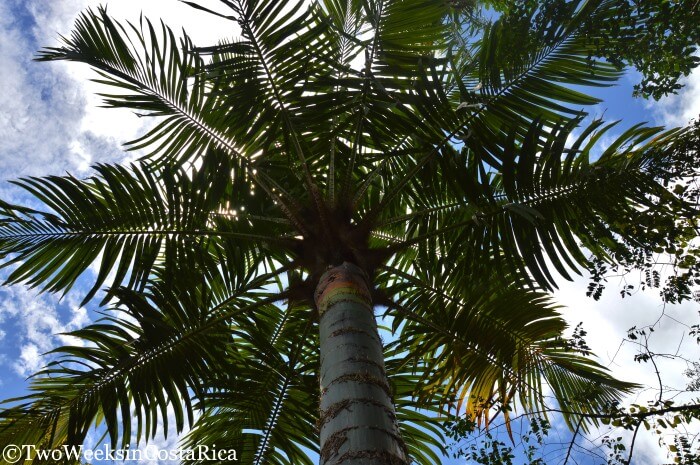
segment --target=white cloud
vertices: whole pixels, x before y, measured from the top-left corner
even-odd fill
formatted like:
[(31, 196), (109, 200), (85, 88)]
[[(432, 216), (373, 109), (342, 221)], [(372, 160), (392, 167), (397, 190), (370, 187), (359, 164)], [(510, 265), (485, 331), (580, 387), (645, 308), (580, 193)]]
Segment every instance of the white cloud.
[(19, 360), (12, 365), (19, 375), (28, 376), (37, 371), (44, 365), (39, 349), (34, 343), (30, 343), (22, 346), (20, 353)]
[(700, 68), (696, 68), (688, 77), (681, 80), (681, 82), (684, 86), (677, 95), (672, 95), (664, 97), (657, 102), (650, 101), (647, 105), (658, 123), (671, 127), (687, 125), (690, 120), (700, 116)]
[[(121, 144), (140, 136), (152, 121), (137, 118), (128, 110), (98, 108), (102, 100), (94, 94), (106, 89), (88, 80), (96, 75), (85, 66), (74, 63), (38, 63), (31, 61), (40, 47), (60, 45), (59, 34), (69, 35), (75, 18), (87, 7), (95, 8), (105, 2), (96, 0), (14, 1), (0, 3), (0, 81), (4, 84), (0, 97), (0, 169), (4, 180), (30, 175), (60, 174), (65, 172), (86, 173), (90, 165), (96, 162), (134, 160), (134, 156), (124, 154)], [(131, 0), (108, 3), (108, 12), (119, 19), (127, 19), (137, 22), (140, 11), (157, 23), (161, 16), (177, 32), (186, 27), (197, 44), (206, 45), (214, 43), (223, 36), (236, 34), (231, 22), (211, 17), (180, 2), (169, 0), (155, 0), (143, 3)]]
[[(660, 297), (655, 291), (639, 292), (623, 299), (619, 295), (618, 283), (610, 282), (600, 301), (585, 297), (586, 281), (581, 279), (571, 283), (562, 283), (556, 295), (558, 301), (567, 307), (562, 311), (572, 326), (582, 322), (587, 333), (586, 340), (603, 365), (607, 366), (615, 377), (644, 385), (646, 388), (636, 392), (626, 400), (624, 404), (637, 403), (643, 405), (656, 399), (659, 393), (659, 385), (653, 363), (634, 362), (634, 356), (639, 353), (639, 347), (632, 342), (623, 342), (629, 329), (635, 326), (641, 328), (650, 325), (655, 327), (654, 332), (647, 331), (650, 350), (657, 354), (680, 355), (690, 360), (699, 360), (700, 350), (694, 339), (688, 336), (689, 325), (696, 323), (699, 308), (696, 302), (687, 302), (681, 305), (663, 305)], [(666, 398), (673, 396), (677, 402), (690, 401), (693, 393), (678, 394), (685, 388), (688, 381), (683, 373), (689, 366), (683, 359), (661, 356), (656, 359)], [(658, 446), (659, 437), (642, 429), (638, 435), (635, 447), (635, 463), (662, 463), (668, 460), (667, 451)], [(591, 432), (587, 437), (600, 445), (600, 439), (608, 430), (607, 426)], [(627, 442), (631, 440), (631, 432), (617, 429), (614, 434), (623, 436)], [(691, 424), (690, 431), (700, 432), (700, 424)]]
[[(0, 148), (0, 171), (4, 180), (28, 175), (40, 175), (70, 171), (82, 171), (86, 168), (85, 157), (75, 150), (78, 144), (86, 145), (95, 139), (90, 133), (81, 130), (81, 123), (87, 102), (83, 86), (67, 73), (64, 67), (32, 62), (39, 41), (47, 41), (40, 32), (42, 18), (35, 18), (38, 22), (30, 35), (25, 28), (33, 21), (25, 17), (18, 21), (13, 17), (23, 6), (19, 3), (1, 3), (0, 8), (0, 80), (3, 84), (3, 91), (0, 95), (0, 138), (3, 142)], [(45, 22), (52, 27), (66, 24), (66, 13), (58, 14), (58, 7), (65, 2), (42, 2), (42, 8), (36, 9), (54, 20)], [(114, 157), (115, 150), (103, 150), (95, 154), (96, 159), (109, 159)], [(21, 13), (28, 15), (34, 3), (26, 3), (28, 10)], [(56, 41), (54, 32), (51, 43)]]
[[(89, 6), (95, 8), (104, 2), (97, 0), (7, 0), (0, 3), (0, 81), (3, 87), (0, 97), (0, 197), (12, 203), (27, 203), (26, 195), (4, 181), (21, 177), (71, 173), (81, 177), (88, 174), (90, 165), (101, 162), (130, 162), (139, 157), (138, 153), (124, 153), (122, 144), (143, 134), (155, 121), (136, 117), (129, 110), (99, 108), (102, 99), (94, 94), (106, 88), (89, 81), (96, 76), (87, 66), (65, 62), (39, 63), (31, 61), (41, 47), (60, 46), (60, 34), (68, 36), (79, 13)], [(121, 0), (109, 4), (108, 11), (118, 18), (136, 21), (142, 9), (157, 23), (161, 16), (178, 31), (185, 25), (197, 44), (212, 44), (218, 37), (235, 34), (230, 22), (214, 19), (175, 0), (154, 0), (142, 4), (134, 0)], [(197, 21), (200, 17), (208, 21)]]
[(37, 40), (53, 39), (57, 39), (60, 34), (67, 35), (67, 28), (71, 28), (77, 12), (87, 7), (87, 0), (62, 0), (47, 2), (40, 0), (30, 0), (25, 2), (26, 7), (35, 21), (35, 25), (32, 30), (33, 34)]
[(60, 334), (72, 331), (84, 326), (90, 322), (87, 312), (84, 308), (77, 306), (73, 298), (67, 298), (60, 302), (57, 296), (50, 294), (41, 294), (22, 285), (4, 286), (0, 291), (0, 323), (7, 332), (12, 327), (12, 338), (19, 351), (19, 358), (11, 361), (9, 357), (5, 360), (0, 360), (1, 364), (9, 364), (16, 373), (22, 376), (31, 375), (48, 361), (40, 355), (58, 346), (67, 344), (78, 345), (82, 342), (74, 337)]

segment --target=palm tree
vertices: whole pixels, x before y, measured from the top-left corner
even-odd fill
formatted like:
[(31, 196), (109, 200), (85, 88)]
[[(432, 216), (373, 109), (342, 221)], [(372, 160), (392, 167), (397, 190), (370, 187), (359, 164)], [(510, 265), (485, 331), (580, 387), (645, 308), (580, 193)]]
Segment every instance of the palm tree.
[(665, 152), (679, 132), (636, 126), (596, 155), (597, 142), (613, 125), (597, 120), (583, 127), (581, 107), (598, 101), (572, 87), (610, 85), (622, 71), (593, 57), (593, 39), (582, 32), (587, 16), (615, 14), (614, 1), (577, 1), (540, 11), (532, 24), (503, 17), (490, 24), (461, 2), (381, 0), (300, 2), (293, 5), (273, 0), (222, 0), (217, 11), (188, 0), (190, 6), (227, 19), (240, 28), (241, 37), (204, 48), (142, 18), (136, 24), (115, 22), (103, 9), (85, 11), (61, 47), (42, 49), (38, 60), (69, 60), (89, 64), (109, 91), (103, 95), (106, 106), (129, 108), (157, 123), (127, 148), (147, 151), (143, 161), (129, 166), (98, 165), (92, 177), (53, 176), (16, 181), (46, 208), (38, 209), (1, 203), (0, 248), (11, 283), (24, 282), (50, 292), (66, 293), (93, 262), (100, 265), (84, 303), (105, 287), (103, 319), (71, 334), (84, 344), (58, 348), (49, 364), (32, 379), (31, 392), (1, 414), (0, 444), (81, 444), (91, 425), (103, 423), (114, 445), (149, 439), (167, 430), (170, 408), (178, 431), (191, 427), (184, 444), (237, 449), (241, 463), (309, 464), (316, 453), (323, 464), (357, 463), (372, 464), (440, 463), (447, 420), (465, 414), (482, 424), (517, 407), (531, 412), (554, 400), (567, 407), (570, 426), (605, 408), (635, 386), (613, 378), (604, 368), (564, 338), (566, 325), (549, 295), (557, 279), (590, 267), (592, 257), (611, 262), (635, 247), (653, 247), (675, 238), (655, 226), (685, 208), (659, 181)]

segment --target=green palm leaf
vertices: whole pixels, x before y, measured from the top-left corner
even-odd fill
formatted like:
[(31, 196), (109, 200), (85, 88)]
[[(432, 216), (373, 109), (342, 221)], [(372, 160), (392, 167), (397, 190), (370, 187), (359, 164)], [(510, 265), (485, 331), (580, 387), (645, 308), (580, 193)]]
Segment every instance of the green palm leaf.
[(181, 276), (179, 282), (154, 283), (145, 294), (122, 288), (114, 293), (118, 305), (100, 321), (70, 334), (87, 344), (57, 348), (52, 352), (59, 357), (35, 375), (29, 396), (10, 400), (17, 404), (5, 410), (0, 417), (0, 437), (3, 442), (41, 445), (46, 441), (49, 447), (64, 444), (81, 444), (94, 421), (104, 421), (114, 447), (121, 436), (122, 448), (131, 442), (133, 432), (137, 439), (149, 439), (157, 434), (160, 419), (167, 433), (168, 408), (172, 408), (175, 414), (177, 432), (194, 423), (194, 400), (203, 398), (210, 385), (202, 375), (209, 373), (213, 375), (228, 367), (228, 359), (237, 355), (231, 333), (248, 319), (252, 310), (269, 307), (279, 296), (257, 291), (259, 286), (274, 283), (274, 276), (262, 275), (247, 282), (241, 282), (238, 289), (230, 289), (223, 300), (215, 285), (200, 280), (197, 287), (191, 276)]
[[(401, 239), (392, 245), (398, 249), (414, 244), (418, 249), (409, 248), (403, 262), (416, 254), (428, 256), (437, 251), (450, 258), (455, 265), (475, 269), (487, 257), (511, 277), (548, 288), (556, 285), (548, 260), (562, 277), (570, 279), (570, 272), (589, 266), (586, 251), (604, 260), (612, 260), (612, 255), (640, 243), (642, 228), (633, 231), (623, 225), (659, 218), (659, 212), (684, 206), (657, 183), (650, 172), (659, 149), (671, 139), (675, 132), (661, 133), (659, 129), (634, 127), (616, 139), (595, 163), (590, 161), (593, 144), (612, 126), (601, 127), (603, 122), (595, 121), (576, 139), (571, 147), (566, 147), (574, 126), (570, 124), (546, 131), (540, 122), (532, 123), (527, 140), (518, 145), (512, 132), (503, 133), (498, 157), (503, 160), (502, 172), (487, 172), (469, 149), (446, 151), (441, 165), (429, 165), (408, 185), (413, 191), (408, 202), (411, 213), (398, 215), (379, 223), (378, 233)], [(436, 182), (447, 182), (446, 189), (425, 195), (422, 186)], [(540, 148), (538, 141), (546, 140), (545, 148)], [(651, 232), (655, 227), (652, 222), (645, 229)]]
[[(441, 266), (437, 263), (416, 262), (409, 273), (387, 267), (385, 278), (394, 281), (388, 292), (395, 291), (401, 297), (390, 311), (395, 329), (401, 331), (402, 339), (395, 343), (395, 350), (408, 354), (404, 362), (409, 366), (421, 366), (424, 371), (419, 396), (429, 399), (438, 394), (459, 412), (463, 410), (474, 419), (488, 424), (493, 413), (503, 413), (507, 422), (510, 408), (516, 399), (527, 410), (545, 410), (550, 406), (542, 381), (554, 390), (554, 403), (568, 406), (570, 411), (583, 414), (598, 412), (617, 399), (620, 392), (628, 392), (636, 385), (615, 380), (604, 367), (572, 348), (562, 336), (567, 325), (546, 293), (511, 287), (502, 288), (498, 279), (475, 279), (466, 275), (444, 272), (438, 276), (431, 270)], [(576, 416), (564, 417), (570, 425), (576, 423)]]
[(314, 340), (310, 335), (309, 309), (288, 306), (285, 311), (257, 312), (247, 325), (237, 331), (236, 355), (225, 372), (217, 373), (209, 385), (210, 389), (201, 401), (205, 411), (183, 443), (185, 448), (201, 446), (236, 449), (239, 460), (254, 463), (312, 463), (307, 451), (318, 451), (317, 440), (313, 434), (318, 408), (318, 398), (313, 394), (318, 360)]
[(221, 173), (230, 173), (230, 166), (226, 159), (212, 152), (205, 160), (205, 166), (193, 174), (184, 171), (163, 173), (159, 179), (143, 165), (127, 168), (104, 165), (96, 166), (98, 176), (85, 180), (68, 177), (29, 178), (16, 183), (49, 208), (45, 211), (29, 210), (7, 205), (0, 226), (0, 248), (3, 254), (17, 254), (2, 266), (16, 265), (8, 277), (8, 282), (27, 282), (50, 291), (67, 291), (93, 262), (99, 261), (100, 265), (94, 285), (83, 301), (89, 300), (114, 271), (111, 287), (127, 283), (130, 288), (141, 289), (151, 274), (157, 270), (172, 269), (176, 263), (197, 263), (206, 270), (223, 266), (229, 279), (242, 278), (259, 261), (255, 256), (259, 241), (267, 237), (271, 244), (285, 242), (279, 237), (268, 236), (275, 224), (266, 222), (265, 234), (258, 231), (250, 219), (226, 214), (226, 206), (246, 203), (249, 213), (263, 217), (269, 213), (254, 206), (250, 199), (249, 185), (244, 181), (233, 181)]
[(166, 117), (146, 136), (130, 144), (134, 148), (153, 146), (153, 154), (162, 154), (166, 159), (182, 163), (202, 155), (208, 147), (226, 149), (231, 155), (238, 154), (232, 143), (222, 134), (215, 132), (208, 120), (217, 118), (216, 99), (207, 99), (200, 79), (192, 79), (202, 67), (202, 59), (189, 51), (193, 48), (189, 37), (182, 38), (182, 51), (178, 48), (177, 40), (173, 32), (163, 24), (160, 37), (150, 21), (141, 19), (140, 28), (130, 23), (125, 26), (111, 19), (103, 7), (96, 12), (88, 9), (77, 21), (75, 29), (70, 38), (63, 38), (65, 46), (43, 49), (38, 56), (38, 60), (69, 60), (85, 63), (97, 70), (101, 77), (98, 81), (113, 88), (118, 93), (102, 95), (108, 107), (127, 107), (141, 112), (145, 115)]

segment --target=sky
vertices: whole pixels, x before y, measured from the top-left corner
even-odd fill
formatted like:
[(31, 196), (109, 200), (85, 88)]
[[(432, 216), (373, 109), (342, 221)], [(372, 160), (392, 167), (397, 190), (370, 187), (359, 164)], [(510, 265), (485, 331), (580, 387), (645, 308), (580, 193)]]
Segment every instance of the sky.
[[(231, 23), (195, 10), (175, 0), (120, 1), (66, 0), (0, 0), (0, 198), (10, 202), (26, 202), (22, 192), (5, 181), (20, 177), (70, 173), (85, 177), (94, 163), (132, 161), (137, 155), (123, 152), (120, 145), (142, 133), (145, 122), (127, 111), (98, 108), (100, 101), (94, 94), (98, 87), (90, 82), (91, 70), (76, 64), (32, 62), (32, 57), (39, 48), (58, 44), (59, 34), (68, 34), (75, 18), (82, 9), (106, 3), (110, 14), (117, 18), (137, 20), (140, 12), (152, 19), (162, 18), (176, 31), (184, 26), (196, 45), (210, 45), (220, 38), (235, 36)], [(597, 302), (585, 297), (586, 278), (570, 283), (563, 282), (555, 296), (563, 306), (563, 313), (573, 326), (581, 321), (588, 332), (587, 342), (617, 377), (654, 386), (655, 374), (649, 365), (633, 362), (636, 347), (628, 343), (620, 344), (628, 328), (659, 322), (650, 342), (654, 352), (672, 354), (681, 352), (698, 361), (697, 344), (688, 335), (688, 325), (696, 323), (700, 306), (695, 301), (678, 306), (663, 306), (656, 290), (621, 299), (617, 292), (619, 283), (612, 281), (602, 299)], [(0, 288), (0, 399), (18, 395), (26, 389), (28, 376), (43, 366), (46, 360), (40, 355), (55, 347), (71, 342), (63, 333), (83, 327), (95, 318), (94, 307), (83, 308), (78, 305), (88, 285), (79, 283), (77, 290), (64, 297), (42, 294), (21, 285)], [(603, 116), (608, 120), (623, 119), (625, 127), (640, 121), (669, 126), (682, 125), (700, 113), (700, 72), (691, 75), (679, 95), (652, 102), (631, 98), (631, 86), (638, 78), (631, 72), (615, 87), (602, 90), (599, 94), (604, 102), (589, 110), (594, 116)], [(666, 459), (652, 434), (643, 434), (638, 441), (635, 463), (660, 463)], [(687, 382), (684, 363), (667, 359), (661, 366), (663, 377), (669, 388), (682, 388)], [(172, 435), (166, 440), (158, 440), (158, 448), (173, 447), (178, 439)], [(594, 432), (586, 438), (598, 442), (602, 433)], [(643, 401), (654, 392), (650, 390), (634, 401)]]

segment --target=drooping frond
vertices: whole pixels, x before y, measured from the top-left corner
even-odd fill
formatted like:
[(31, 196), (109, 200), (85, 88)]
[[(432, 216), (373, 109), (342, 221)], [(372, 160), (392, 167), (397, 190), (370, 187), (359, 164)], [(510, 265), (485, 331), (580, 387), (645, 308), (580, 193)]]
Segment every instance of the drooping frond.
[(81, 444), (90, 426), (101, 418), (105, 424), (113, 446), (121, 439), (122, 448), (131, 443), (133, 435), (137, 440), (153, 438), (159, 431), (159, 421), (167, 435), (169, 407), (174, 412), (177, 432), (194, 423), (195, 399), (201, 399), (210, 387), (209, 377), (227, 368), (229, 358), (236, 357), (236, 340), (231, 336), (253, 316), (253, 312), (267, 308), (277, 309), (271, 304), (280, 299), (279, 294), (260, 291), (260, 287), (273, 284), (277, 274), (260, 276), (240, 283), (223, 294), (200, 277), (181, 273), (175, 282), (154, 282), (144, 293), (121, 288), (112, 292), (117, 300), (115, 309), (106, 314), (102, 320), (69, 334), (84, 344), (57, 348), (52, 352), (57, 358), (34, 376), (28, 396), (10, 400), (13, 404), (0, 414), (0, 442), (8, 443), (43, 445), (50, 447), (66, 444)]
[[(397, 302), (388, 309), (393, 319), (393, 328), (402, 335), (401, 341), (393, 344), (394, 350), (403, 354), (406, 367), (420, 367), (423, 373), (416, 396), (427, 399), (443, 398), (442, 408), (460, 413), (464, 410), (470, 417), (487, 424), (494, 413), (502, 413), (507, 421), (511, 410), (518, 404), (528, 410), (547, 409), (557, 404), (566, 404), (569, 410), (583, 414), (600, 411), (635, 385), (617, 380), (604, 368), (592, 359), (576, 351), (563, 337), (566, 324), (549, 297), (545, 293), (513, 287), (502, 288), (497, 279), (459, 274), (453, 275), (440, 259), (429, 263), (417, 262), (408, 273), (388, 267), (383, 278), (391, 283), (386, 292), (397, 292)], [(549, 399), (543, 381), (554, 392), (554, 399)], [(572, 415), (565, 418), (570, 424), (576, 417)]]
[(308, 308), (288, 305), (285, 310), (275, 309), (255, 313), (246, 325), (234, 330), (235, 356), (230, 359), (226, 370), (218, 373), (210, 380), (209, 390), (201, 400), (205, 411), (184, 441), (185, 448), (203, 446), (236, 449), (240, 461), (248, 463), (313, 464), (308, 452), (318, 451), (318, 437), (314, 432), (318, 414), (317, 380), (315, 374), (318, 369), (318, 352), (315, 348), (317, 343)]
[[(312, 464), (318, 451), (318, 426), (338, 412), (319, 412), (316, 375), (319, 365), (315, 325), (309, 325), (308, 309), (289, 307), (284, 311), (260, 312), (250, 321), (251, 327), (243, 327), (235, 334), (242, 338), (235, 343), (240, 360), (231, 360), (230, 369), (210, 381), (211, 390), (204, 397), (206, 409), (182, 445), (186, 448), (201, 445), (223, 449), (231, 448), (239, 451), (238, 460), (253, 463)], [(451, 415), (440, 408), (441, 397), (430, 403), (425, 403), (417, 397), (424, 379), (415, 369), (408, 370), (400, 353), (392, 348), (387, 351), (387, 372), (397, 408), (403, 439), (412, 457), (420, 463), (439, 465), (441, 462), (436, 450), (444, 453), (445, 422)]]
[(444, 408), (445, 401), (440, 392), (428, 401), (419, 395), (422, 389), (428, 367), (424, 366), (406, 366), (404, 349), (397, 345), (391, 345), (386, 348), (386, 368), (396, 407), (396, 413), (402, 437), (411, 458), (418, 463), (428, 465), (440, 465), (447, 452), (446, 443), (446, 423), (454, 418), (453, 414)]

